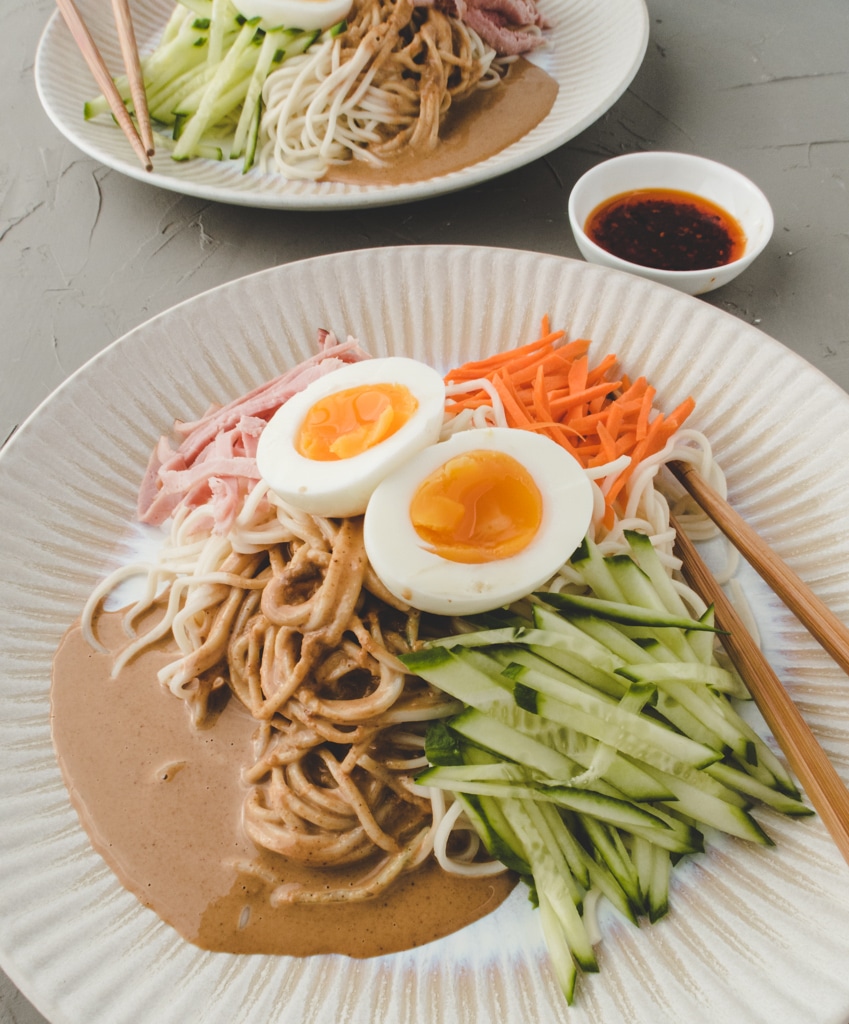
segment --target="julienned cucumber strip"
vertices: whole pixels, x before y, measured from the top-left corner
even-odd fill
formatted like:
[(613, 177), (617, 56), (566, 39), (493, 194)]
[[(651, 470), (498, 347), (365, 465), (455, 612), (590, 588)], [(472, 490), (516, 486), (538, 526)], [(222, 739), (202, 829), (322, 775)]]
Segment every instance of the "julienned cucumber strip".
[[(689, 611), (667, 570), (663, 564), (648, 537), (634, 531), (625, 531), (633, 560), (651, 584), (650, 590), (642, 582), (637, 589), (628, 586), (628, 579), (631, 573), (626, 560), (620, 557), (605, 559), (589, 539), (583, 547), (583, 566), (587, 582), (592, 588), (595, 596), (614, 601), (630, 601), (639, 605), (642, 594), (648, 608), (658, 608), (658, 601), (671, 615), (688, 617)], [(710, 628), (699, 631), (685, 631), (685, 636), (696, 658), (706, 664), (716, 664), (714, 638), (709, 631), (715, 629), (714, 609), (709, 606), (700, 618), (702, 625)], [(740, 699), (749, 699), (750, 695), (734, 669), (731, 669), (735, 689), (727, 691)], [(654, 660), (668, 660), (662, 652), (654, 650)], [(662, 633), (652, 632), (656, 638), (662, 638)], [(578, 625), (584, 628), (583, 620)]]
[(542, 931), (553, 969), (559, 986), (568, 1004), (573, 1003), (578, 974), (577, 966), (566, 936), (566, 931), (547, 897), (543, 893), (539, 898), (539, 908)]
[(478, 796), (457, 792), (455, 797), (462, 802), (466, 816), (475, 828), (489, 854), (503, 863), (510, 869), (525, 877), (532, 877), (531, 867), (520, 852), (521, 847), (515, 834), (500, 809), (498, 801)]
[(598, 967), (594, 952), (576, 904), (571, 894), (567, 880), (569, 868), (557, 844), (546, 843), (547, 836), (539, 827), (540, 818), (534, 812), (532, 804), (516, 799), (505, 799), (502, 805), (506, 817), (525, 849), (527, 861), (531, 866), (535, 883), (538, 889), (550, 903), (560, 924), (564, 938), (574, 958), (583, 970), (596, 971)]
[(572, 688), (612, 705), (622, 706), (622, 701), (631, 689), (631, 682), (624, 674), (624, 670), (608, 674), (595, 686), (586, 680), (587, 673), (580, 672), (580, 666), (572, 665), (567, 669), (545, 656), (552, 650), (538, 643), (527, 647), (505, 645), (488, 651), (469, 651), (464, 656), (471, 658), (488, 657), (498, 662), (512, 679), (520, 678), (520, 669), (535, 670), (551, 680), (548, 692), (553, 696), (559, 696), (563, 687)]
[[(191, 69), (189, 74), (181, 76), (178, 80), (169, 84), (154, 102), (163, 122), (170, 123), (178, 116), (189, 117), (196, 113), (204, 99), (211, 92), (222, 65), (204, 62)], [(249, 79), (256, 60), (255, 47), (251, 44), (241, 49), (237, 59), (231, 66), (229, 80), (223, 92)]]
[(178, 4), (192, 11), (196, 16), (211, 19), (213, 10), (212, 0), (178, 0)]
[(282, 29), (266, 32), (261, 44), (244, 100), (231, 151), (231, 157), (235, 158), (243, 155), (249, 131), (256, 116), (261, 97), (262, 88), (271, 66), (275, 54), (280, 47), (284, 45), (284, 40), (289, 41), (294, 37), (294, 33), (289, 33)]
[(545, 593), (542, 597), (561, 611), (577, 614), (588, 613), (624, 625), (659, 627), (675, 627), (679, 629), (716, 632), (715, 628), (708, 625), (697, 619), (673, 615), (666, 612), (649, 609), (625, 602), (613, 601), (580, 595)]
[(634, 531), (626, 531), (625, 536), (635, 562), (646, 575), (658, 600), (669, 613), (683, 617), (688, 616), (688, 609), (673, 583), (671, 578), (656, 552), (648, 536)]
[(232, 23), (237, 14), (236, 10), (230, 0), (211, 0), (210, 21), (209, 58), (212, 63), (217, 63), (222, 60), (224, 48), (224, 35), (226, 30)]
[[(522, 706), (543, 717), (577, 729), (637, 759), (673, 773), (684, 767), (703, 767), (721, 758), (721, 753), (687, 737), (646, 716), (623, 711), (617, 706), (564, 687), (560, 695), (556, 697), (546, 692), (548, 676), (534, 670), (523, 670), (520, 681), (526, 689), (521, 693)], [(533, 708), (528, 706), (528, 700), (533, 702)]]
[(624, 844), (622, 834), (593, 815), (579, 813), (577, 817), (581, 828), (591, 843), (596, 853), (596, 857), (604, 863), (624, 891), (635, 916), (643, 912), (643, 899), (639, 887), (639, 877), (635, 866)]
[(667, 912), (669, 904), (669, 886), (671, 867), (671, 859), (668, 853), (639, 836), (635, 836), (632, 843), (631, 856), (638, 876), (639, 888), (644, 898), (644, 907), (651, 923), (658, 920)]
[[(611, 568), (626, 599), (630, 603), (655, 612), (661, 616), (669, 616), (674, 620), (685, 620), (692, 617), (687, 614), (678, 615), (668, 610), (664, 601), (658, 594), (650, 578), (629, 555), (623, 554), (610, 559)], [(689, 639), (690, 635), (696, 635), (700, 632), (715, 632), (715, 626), (706, 624), (700, 616), (698, 629), (660, 629), (654, 631), (654, 637), (677, 658), (684, 661), (693, 661), (698, 660)]]
[[(599, 793), (613, 797), (635, 799), (674, 798), (668, 787), (658, 786), (653, 791), (652, 780), (644, 773), (640, 772), (629, 779), (626, 773), (619, 772), (620, 780), (629, 787), (627, 792), (621, 790), (608, 778), (600, 774), (584, 782), (582, 778), (588, 774), (580, 764), (559, 750), (473, 709), (469, 709), (450, 720), (451, 731), (500, 757), (510, 759), (540, 774), (542, 778), (550, 780), (567, 780), (569, 784), (578, 787), (590, 786)], [(608, 774), (612, 768), (612, 763), (606, 767)]]
[(595, 596), (616, 602), (626, 601), (624, 595), (610, 571), (610, 567), (596, 545), (587, 537), (573, 555), (570, 560), (572, 567), (582, 574), (587, 585)]
[(667, 831), (667, 826), (648, 811), (634, 803), (587, 789), (571, 788), (546, 779), (522, 766), (503, 762), (491, 765), (437, 766), (426, 770), (417, 777), (417, 783), (463, 793), (507, 797), (513, 792), (525, 799), (554, 803), (576, 812), (594, 815), (600, 819), (627, 829), (633, 826), (645, 830)]
[[(658, 782), (631, 762), (627, 762), (617, 754), (607, 763), (605, 770), (596, 776), (590, 771), (600, 745), (594, 741), (569, 744), (569, 737), (562, 737), (560, 743), (550, 734), (546, 735), (535, 726), (532, 715), (517, 708), (514, 726), (509, 725), (471, 708), (449, 720), (451, 731), (498, 755), (537, 770), (550, 779), (567, 780), (574, 786), (606, 784), (600, 791), (640, 801), (673, 799), (674, 795), (668, 787)], [(537, 732), (536, 737), (528, 733)]]
[(802, 802), (800, 798), (792, 796), (779, 789), (762, 782), (751, 775), (730, 764), (718, 762), (705, 768), (704, 773), (728, 788), (748, 796), (754, 801), (770, 806), (781, 813), (791, 816), (808, 816), (813, 814), (812, 809)]
[[(627, 665), (656, 662), (654, 656), (642, 646), (626, 635), (616, 624), (592, 615), (583, 615), (572, 622), (544, 604), (536, 604), (533, 610), (535, 624), (539, 629), (551, 632), (563, 632), (572, 637), (576, 647), (582, 641), (587, 645), (586, 650), (595, 652), (614, 672)], [(543, 601), (549, 595), (540, 595)]]
[(756, 755), (751, 742), (724, 711), (725, 705), (715, 699), (716, 695), (709, 689), (716, 675), (724, 670), (698, 664), (665, 664), (634, 666), (621, 672), (629, 679), (658, 686), (721, 739), (727, 748), (746, 761), (754, 761)]
[(583, 905), (582, 893), (590, 888), (591, 880), (587, 854), (566, 822), (565, 817), (555, 806), (543, 802), (538, 805), (539, 812), (545, 820), (552, 837), (563, 855), (578, 887), (576, 903), (580, 911)]
[(567, 628), (552, 630), (527, 626), (510, 626), (472, 632), (438, 640), (433, 643), (452, 647), (489, 648), (506, 645), (525, 645), (551, 662), (597, 689), (617, 697), (621, 696), (626, 687), (616, 673), (618, 669), (626, 666), (627, 662), (561, 619)]
[[(709, 631), (705, 630), (700, 632), (688, 632), (687, 636), (691, 647), (697, 660), (706, 665), (715, 664), (714, 642)], [(739, 699), (750, 699), (750, 695), (736, 672), (729, 672), (734, 681), (734, 690), (727, 690)], [(715, 627), (715, 610), (713, 606), (709, 606), (700, 618), (700, 622), (710, 627), (712, 631)]]

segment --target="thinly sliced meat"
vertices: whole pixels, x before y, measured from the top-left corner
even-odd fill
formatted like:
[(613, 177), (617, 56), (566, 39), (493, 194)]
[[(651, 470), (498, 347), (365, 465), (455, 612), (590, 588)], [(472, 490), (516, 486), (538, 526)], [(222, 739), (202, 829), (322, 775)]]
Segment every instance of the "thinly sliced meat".
[(370, 357), (353, 337), (341, 344), (331, 332), (320, 330), (317, 353), (292, 369), (224, 406), (212, 408), (196, 422), (175, 424), (175, 435), (182, 437), (176, 449), (167, 435), (160, 438), (150, 457), (138, 494), (137, 513), (139, 521), (152, 525), (162, 525), (180, 506), (192, 509), (208, 504), (214, 530), (223, 533), (229, 529), (238, 513), (243, 498), (260, 478), (255, 459), (258, 440), (264, 426), (278, 408), (312, 381), (345, 365)]
[(232, 402), (213, 411), (194, 423), (178, 425), (176, 430), (185, 437), (179, 449), (189, 463), (220, 431), (233, 426), (243, 415), (260, 416), (266, 420), (291, 396), (301, 390), (312, 380), (344, 364), (368, 357), (355, 339), (349, 338), (346, 342), (323, 346), (316, 354), (285, 373), (263, 384)]
[(532, 0), (415, 0), (418, 6), (435, 6), (456, 17), (476, 32), (486, 44), (493, 47), (501, 57), (519, 55), (529, 52), (543, 44), (544, 38), (540, 30), (549, 26)]

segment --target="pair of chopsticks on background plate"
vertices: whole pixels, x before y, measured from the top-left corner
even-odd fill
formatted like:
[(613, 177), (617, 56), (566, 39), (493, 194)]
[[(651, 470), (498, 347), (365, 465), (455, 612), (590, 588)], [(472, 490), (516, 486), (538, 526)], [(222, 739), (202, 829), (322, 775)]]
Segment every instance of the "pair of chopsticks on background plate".
[[(677, 549), (686, 579), (707, 602), (715, 605), (717, 626), (728, 633), (720, 637), (727, 653), (745, 680), (752, 696), (802, 786), (844, 858), (849, 865), (849, 791), (781, 682), (748, 632), (731, 604), (690, 541), (676, 523)], [(691, 466), (676, 461), (669, 466), (673, 474), (753, 567), (843, 670), (849, 675), (849, 629), (810, 590), (742, 518), (706, 482)]]
[(94, 78), (108, 102), (116, 120), (124, 132), (145, 170), (151, 171), (153, 167), (154, 143), (135, 34), (128, 0), (111, 0), (123, 59), (130, 86), (132, 100), (136, 118), (134, 122), (123, 101), (101, 54), (74, 0), (57, 0), (57, 5), (76, 43)]

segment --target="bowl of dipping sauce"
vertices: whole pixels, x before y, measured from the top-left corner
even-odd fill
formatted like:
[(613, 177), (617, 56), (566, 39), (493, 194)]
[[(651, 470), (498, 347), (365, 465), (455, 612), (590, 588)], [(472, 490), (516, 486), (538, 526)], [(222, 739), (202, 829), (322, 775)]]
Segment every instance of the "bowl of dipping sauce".
[(639, 275), (695, 296), (722, 286), (746, 269), (767, 245), (775, 226), (772, 210), (763, 192), (750, 180), (732, 168), (706, 158), (675, 152), (640, 152), (610, 159), (587, 171), (576, 183), (569, 198), (568, 214), (577, 245), (586, 260)]

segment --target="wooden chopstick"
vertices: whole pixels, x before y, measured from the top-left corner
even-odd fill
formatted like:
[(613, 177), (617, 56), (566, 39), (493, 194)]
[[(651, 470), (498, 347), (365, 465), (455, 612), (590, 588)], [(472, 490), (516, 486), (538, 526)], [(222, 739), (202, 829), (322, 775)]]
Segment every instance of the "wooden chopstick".
[(128, 78), (140, 136), (148, 156), (152, 157), (155, 151), (154, 142), (135, 33), (128, 0), (111, 0), (125, 68)]
[[(106, 99), (115, 118), (119, 124), (143, 166), (148, 172), (153, 169), (148, 146), (143, 141), (115, 85), (111, 75), (79, 10), (73, 0), (57, 0), (57, 5), (87, 65)], [(144, 113), (142, 117), (147, 119), (147, 108), (146, 100), (143, 104)], [(119, 25), (119, 32), (122, 36), (122, 52), (124, 47), (123, 30)], [(137, 55), (133, 38), (131, 47)]]
[(692, 466), (679, 462), (673, 462), (668, 465), (674, 475), (746, 559), (845, 672), (849, 675), (849, 630), (844, 624), (771, 549), (756, 532), (704, 479)]
[(845, 860), (849, 865), (849, 791), (780, 680), (747, 630), (723, 591), (692, 544), (673, 517), (672, 523), (677, 533), (676, 552), (682, 561), (682, 573), (689, 584), (715, 609), (717, 627), (727, 632), (720, 634), (720, 639), (734, 665), (746, 683), (751, 694), (800, 783)]

